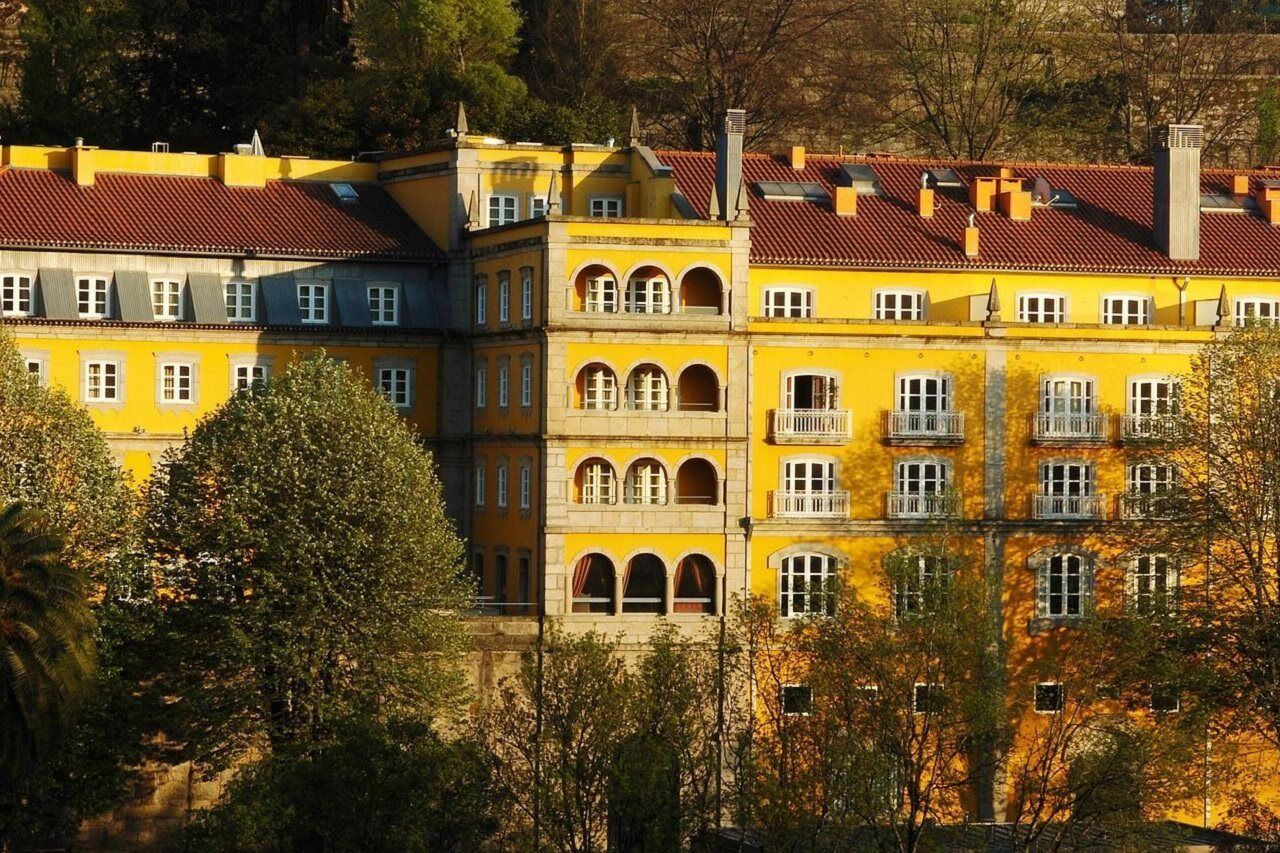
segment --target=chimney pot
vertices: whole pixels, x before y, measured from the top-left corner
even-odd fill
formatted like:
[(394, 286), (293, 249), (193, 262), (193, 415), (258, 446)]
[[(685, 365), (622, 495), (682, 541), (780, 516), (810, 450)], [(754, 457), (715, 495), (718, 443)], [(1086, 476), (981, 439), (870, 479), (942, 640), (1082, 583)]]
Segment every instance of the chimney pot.
[(1235, 175), (1233, 178), (1233, 195), (1239, 197), (1247, 196), (1249, 194), (1250, 180), (1248, 175)]
[(1154, 153), (1153, 210), (1154, 242), (1172, 260), (1198, 260), (1200, 255), (1200, 152), (1203, 141), (1203, 127), (1199, 125), (1171, 125), (1158, 129)]
[(805, 169), (806, 157), (806, 150), (804, 146), (791, 146), (789, 150), (789, 161), (791, 169), (799, 171)]
[(857, 188), (852, 186), (836, 186), (834, 190), (833, 207), (836, 214), (843, 217), (855, 217), (857, 210)]
[(935, 199), (934, 190), (923, 186), (918, 192), (918, 200), (917, 209), (918, 215), (922, 218), (932, 218), (934, 211)]
[(971, 258), (976, 258), (979, 254), (979, 230), (976, 225), (972, 224), (965, 228), (964, 237), (964, 248), (966, 257)]

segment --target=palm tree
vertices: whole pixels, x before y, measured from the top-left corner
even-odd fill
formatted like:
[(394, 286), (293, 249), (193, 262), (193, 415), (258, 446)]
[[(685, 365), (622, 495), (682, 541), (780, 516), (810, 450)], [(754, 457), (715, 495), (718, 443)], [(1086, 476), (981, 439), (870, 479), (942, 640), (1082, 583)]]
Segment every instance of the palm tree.
[(93, 682), (96, 665), (91, 616), (82, 579), (62, 558), (63, 541), (51, 531), (44, 515), (15, 502), (0, 512), (0, 785), (16, 786), (65, 734), (75, 710)]

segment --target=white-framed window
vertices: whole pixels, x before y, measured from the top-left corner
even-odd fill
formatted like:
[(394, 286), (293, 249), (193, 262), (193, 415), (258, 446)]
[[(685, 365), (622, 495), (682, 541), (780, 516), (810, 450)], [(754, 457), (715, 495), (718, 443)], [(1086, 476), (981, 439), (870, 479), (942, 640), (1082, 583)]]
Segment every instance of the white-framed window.
[(498, 407), (504, 409), (508, 407), (509, 403), (509, 366), (505, 363), (499, 364), (498, 375)]
[(668, 484), (666, 472), (662, 465), (654, 459), (644, 459), (633, 463), (627, 472), (624, 488), (624, 499), (626, 503), (634, 504), (665, 505), (667, 501)]
[(155, 319), (161, 321), (177, 321), (182, 319), (182, 284), (179, 280), (165, 279), (152, 279), (151, 284), (151, 290), (153, 313)]
[(812, 288), (796, 287), (770, 287), (764, 289), (764, 317), (809, 318), (813, 316), (814, 294)]
[(84, 363), (84, 401), (89, 402), (115, 402), (121, 400), (120, 367), (119, 362), (102, 360), (91, 360)]
[(238, 364), (233, 366), (233, 391), (251, 390), (265, 383), (269, 377), (270, 371), (268, 366), (264, 364)]
[(670, 312), (670, 289), (668, 279), (663, 275), (633, 277), (629, 280), (626, 291), (625, 310), (630, 313), (649, 314), (665, 314)]
[(529, 360), (522, 360), (521, 366), (520, 387), (520, 405), (524, 408), (528, 408), (532, 406), (532, 362)]
[(623, 214), (624, 205), (622, 197), (609, 197), (597, 196), (589, 199), (589, 216), (600, 218), (620, 218)]
[(510, 276), (509, 272), (503, 271), (498, 273), (498, 320), (500, 324), (506, 324), (510, 322)]
[(952, 407), (951, 390), (951, 380), (949, 376), (937, 374), (911, 374), (898, 377), (898, 410), (910, 412), (950, 412)]
[(520, 196), (513, 194), (491, 194), (487, 201), (487, 209), (488, 217), (487, 226), (491, 227), (513, 223), (519, 218), (519, 206)]
[(895, 614), (898, 619), (905, 619), (937, 613), (950, 588), (951, 574), (940, 555), (934, 554), (912, 554), (905, 559), (900, 576), (894, 578), (894, 596)]
[(1280, 321), (1280, 299), (1269, 297), (1238, 297), (1234, 300), (1235, 322), (1237, 326), (1244, 326), (1250, 320), (1261, 323), (1274, 324)]
[(1064, 709), (1065, 701), (1065, 688), (1063, 684), (1056, 682), (1040, 682), (1035, 685), (1034, 700), (1034, 709), (1037, 713), (1048, 714), (1059, 713)]
[(580, 469), (580, 502), (584, 504), (615, 504), (615, 474), (612, 465), (601, 459), (593, 459), (584, 462)]
[(1094, 491), (1094, 472), (1092, 463), (1074, 461), (1068, 462), (1051, 461), (1043, 464), (1041, 468), (1041, 486), (1043, 495), (1058, 497), (1072, 497), (1091, 496)]
[(1098, 409), (1095, 394), (1095, 381), (1090, 377), (1051, 376), (1043, 378), (1041, 408), (1044, 413), (1055, 415), (1091, 415)]
[(1024, 293), (1018, 295), (1018, 321), (1029, 323), (1062, 323), (1067, 321), (1066, 297), (1062, 294), (1042, 293)]
[(486, 502), (486, 468), (484, 462), (479, 462), (475, 465), (474, 472), (474, 502), (476, 506), (483, 507)]
[(1058, 552), (1050, 555), (1042, 561), (1038, 573), (1037, 607), (1039, 616), (1047, 618), (1080, 618), (1088, 613), (1093, 593), (1093, 567), (1091, 561), (1086, 555), (1074, 552)]
[(811, 373), (788, 374), (784, 379), (783, 395), (784, 409), (789, 410), (818, 411), (834, 411), (838, 409), (839, 401), (839, 385), (835, 376), (831, 375)]
[(535, 195), (530, 196), (529, 203), (529, 218), (535, 218), (546, 215), (548, 208), (548, 202), (546, 197)]
[(1145, 377), (1131, 380), (1129, 384), (1129, 414), (1147, 416), (1166, 416), (1176, 414), (1178, 409), (1179, 383), (1177, 379), (1171, 377), (1151, 378)]
[(609, 313), (617, 312), (617, 284), (613, 276), (601, 274), (587, 279), (584, 305), (586, 312)]
[(33, 303), (32, 280), (31, 275), (6, 274), (0, 277), (0, 315), (14, 317), (30, 316), (34, 311)]
[(170, 404), (180, 404), (193, 403), (195, 392), (194, 383), (195, 369), (192, 363), (172, 362), (159, 365), (160, 377), (159, 399), (161, 403)]
[(320, 324), (329, 322), (329, 301), (328, 284), (320, 282), (311, 282), (297, 284), (298, 302), (301, 322), (305, 324)]
[(1176, 466), (1172, 463), (1153, 461), (1143, 461), (1130, 464), (1127, 469), (1127, 489), (1130, 494), (1149, 496), (1171, 491), (1176, 484), (1177, 472)]
[(835, 461), (823, 459), (801, 458), (785, 460), (783, 467), (783, 485), (785, 491), (796, 494), (829, 494), (834, 492), (836, 483)]
[(950, 477), (950, 463), (942, 459), (913, 459), (900, 461), (895, 466), (895, 484), (899, 494), (908, 495), (941, 495), (947, 491)]
[(647, 364), (638, 366), (631, 372), (626, 389), (626, 407), (633, 410), (646, 411), (666, 411), (668, 407), (668, 381), (664, 372), (657, 365)]
[(913, 686), (912, 707), (913, 712), (918, 714), (935, 713), (940, 713), (945, 706), (946, 698), (944, 686), (938, 683), (915, 683)]
[(43, 387), (47, 387), (49, 383), (48, 370), (48, 355), (40, 354), (42, 355), (28, 355), (24, 357), (24, 364), (27, 374), (35, 377), (37, 384)]
[(475, 289), (475, 324), (479, 326), (487, 325), (487, 278), (484, 276), (478, 276), (476, 280)]
[(786, 618), (814, 615), (834, 615), (836, 599), (835, 583), (837, 575), (837, 561), (834, 556), (820, 553), (798, 553), (786, 557), (782, 560), (779, 578), (780, 616)]
[(499, 464), (496, 470), (496, 506), (501, 509), (505, 509), (508, 505), (508, 468), (506, 464)]
[(519, 505), (521, 510), (527, 510), (531, 508), (531, 471), (529, 465), (521, 463), (519, 474)]
[(1168, 613), (1175, 608), (1180, 584), (1179, 572), (1176, 562), (1166, 554), (1140, 554), (1132, 557), (1129, 562), (1128, 582), (1131, 613), (1141, 616), (1148, 616)]
[(378, 369), (378, 389), (394, 407), (407, 408), (412, 405), (412, 370), (406, 367), (385, 367)]
[(882, 289), (874, 292), (874, 320), (925, 320), (925, 291), (910, 289)]
[(476, 367), (475, 373), (475, 404), (477, 409), (483, 409), (487, 407), (487, 369), (484, 365)]
[(225, 283), (225, 292), (228, 320), (232, 322), (254, 322), (256, 318), (256, 282), (233, 280)]
[(523, 268), (521, 271), (521, 317), (522, 321), (528, 322), (532, 320), (533, 316), (533, 271), (529, 268)]
[(583, 408), (589, 410), (611, 410), (617, 407), (617, 384), (613, 371), (604, 365), (591, 365), (584, 369), (583, 380)]
[(101, 277), (79, 277), (77, 283), (78, 312), (81, 319), (99, 319), (108, 318), (110, 309), (109, 298), (109, 279)]
[(1151, 300), (1149, 296), (1130, 294), (1111, 294), (1103, 297), (1102, 304), (1102, 323), (1112, 325), (1148, 325), (1151, 321)]
[(378, 326), (391, 326), (399, 324), (399, 288), (393, 285), (371, 285), (366, 288), (367, 292), (371, 324)]
[(779, 703), (782, 716), (807, 716), (812, 713), (813, 703), (813, 691), (811, 685), (799, 684), (786, 684), (781, 686)]

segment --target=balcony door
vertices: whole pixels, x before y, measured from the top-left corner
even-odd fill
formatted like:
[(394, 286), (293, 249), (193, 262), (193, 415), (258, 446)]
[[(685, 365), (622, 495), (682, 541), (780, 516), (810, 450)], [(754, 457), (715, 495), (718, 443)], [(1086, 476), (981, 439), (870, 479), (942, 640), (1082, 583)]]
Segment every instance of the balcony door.
[(1177, 397), (1177, 386), (1175, 381), (1166, 379), (1154, 379), (1150, 380), (1135, 380), (1130, 385), (1130, 414), (1143, 416), (1170, 415), (1176, 413)]
[(1094, 388), (1094, 380), (1085, 378), (1058, 377), (1044, 379), (1042, 408), (1044, 412), (1056, 415), (1084, 415), (1093, 414), (1095, 410)]
[(1093, 490), (1093, 480), (1091, 466), (1083, 463), (1057, 463), (1044, 465), (1042, 473), (1042, 494), (1053, 497), (1076, 498), (1092, 496)]
[(835, 491), (835, 466), (833, 461), (813, 460), (787, 460), (784, 465), (784, 491), (801, 495), (826, 495)]
[(836, 381), (833, 377), (821, 375), (803, 374), (786, 377), (784, 408), (790, 410), (833, 411), (837, 409), (838, 393)]

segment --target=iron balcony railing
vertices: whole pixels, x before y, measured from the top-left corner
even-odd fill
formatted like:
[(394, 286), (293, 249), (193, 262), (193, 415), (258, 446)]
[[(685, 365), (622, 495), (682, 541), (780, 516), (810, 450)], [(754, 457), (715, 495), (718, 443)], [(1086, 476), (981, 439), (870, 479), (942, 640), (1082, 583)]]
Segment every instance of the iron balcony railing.
[(1122, 434), (1125, 439), (1138, 439), (1161, 440), (1173, 438), (1176, 434), (1177, 422), (1175, 415), (1164, 413), (1158, 414), (1151, 413), (1147, 414), (1133, 414), (1125, 415), (1122, 420)]
[(1034, 424), (1034, 437), (1039, 440), (1058, 440), (1101, 441), (1106, 439), (1106, 427), (1105, 416), (1099, 413), (1068, 413), (1040, 412), (1035, 415)]
[(1033, 516), (1038, 519), (1098, 519), (1105, 517), (1105, 495), (1100, 494), (1080, 495), (1058, 495), (1036, 494), (1033, 500)]
[(771, 495), (771, 516), (781, 518), (838, 518), (847, 517), (849, 509), (849, 491), (809, 492), (774, 491)]
[(952, 440), (959, 440), (963, 438), (964, 428), (964, 417), (963, 412), (937, 411), (895, 410), (889, 413), (889, 437), (899, 439), (922, 438)]
[(778, 409), (773, 412), (773, 435), (776, 440), (801, 440), (809, 442), (844, 442), (849, 439), (851, 418), (849, 410), (833, 409)]
[(904, 492), (888, 492), (887, 497), (888, 517), (905, 519), (926, 518), (937, 518), (957, 516), (960, 510), (960, 495), (954, 492), (936, 493)]

